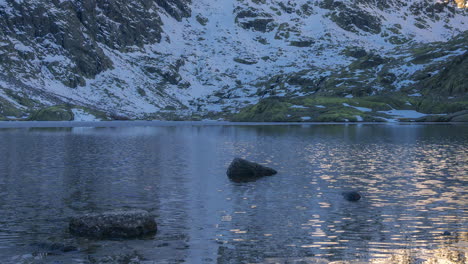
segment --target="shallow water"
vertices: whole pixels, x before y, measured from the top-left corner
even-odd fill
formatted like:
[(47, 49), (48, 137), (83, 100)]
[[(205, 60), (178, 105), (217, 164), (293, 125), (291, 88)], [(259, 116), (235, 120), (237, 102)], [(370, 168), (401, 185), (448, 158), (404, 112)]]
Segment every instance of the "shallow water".
[[(313, 263), (319, 261), (353, 260), (365, 263), (387, 257), (401, 250), (433, 250), (457, 242), (460, 235), (468, 233), (468, 125), (441, 124), (437, 125), (373, 124), (348, 125), (340, 124), (285, 125), (279, 126), (198, 124), (135, 126), (130, 122), (121, 122), (118, 127), (0, 128), (0, 263), (92, 263), (127, 255), (146, 263), (257, 263), (290, 259), (306, 259)], [(148, 210), (156, 215), (159, 230), (155, 239), (100, 241), (74, 238), (67, 233), (68, 217), (82, 213), (104, 211), (120, 208), (136, 208)], [(233, 183), (228, 180), (225, 171), (233, 157), (242, 157), (276, 168), (279, 174), (249, 183)], [(31, 244), (42, 241), (71, 243), (80, 249), (73, 252), (49, 254)], [(344, 190), (359, 190), (364, 198), (354, 203), (343, 200), (340, 194)], [(457, 243), (460, 250), (468, 250), (467, 243)], [(441, 235), (448, 230), (451, 236)]]

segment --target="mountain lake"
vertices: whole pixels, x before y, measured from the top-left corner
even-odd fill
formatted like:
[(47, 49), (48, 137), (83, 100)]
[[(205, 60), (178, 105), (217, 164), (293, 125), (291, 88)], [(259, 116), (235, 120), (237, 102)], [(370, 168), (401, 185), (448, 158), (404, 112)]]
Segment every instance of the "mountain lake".
[[(403, 123), (385, 124), (243, 123), (195, 122), (116, 121), (88, 123), (72, 122), (0, 122), (0, 263), (313, 263), (406, 263), (444, 259), (458, 263), (465, 261), (468, 245), (468, 124), (425, 124)], [(108, 211), (117, 209), (145, 209), (154, 215), (158, 225), (157, 236), (137, 239), (96, 240), (72, 236), (67, 229), (70, 217), (86, 213)], [(279, 174), (244, 183), (231, 182), (226, 175), (226, 169), (236, 156), (276, 169)], [(342, 198), (341, 191), (358, 190), (362, 196), (361, 200), (352, 203)], [(69, 251), (59, 245), (70, 246)]]

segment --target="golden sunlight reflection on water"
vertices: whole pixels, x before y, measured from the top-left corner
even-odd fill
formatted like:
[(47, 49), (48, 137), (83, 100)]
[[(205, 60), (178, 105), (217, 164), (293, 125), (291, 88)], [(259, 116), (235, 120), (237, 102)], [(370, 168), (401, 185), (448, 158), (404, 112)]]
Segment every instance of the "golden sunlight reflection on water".
[[(344, 147), (317, 143), (313, 144), (307, 143), (303, 144), (302, 156), (306, 162), (304, 178), (308, 178), (306, 189), (310, 189), (314, 192), (298, 195), (302, 198), (310, 199), (311, 205), (296, 205), (292, 207), (306, 214), (310, 212), (310, 218), (305, 222), (300, 224), (300, 229), (308, 231), (310, 237), (301, 243), (286, 244), (288, 248), (314, 249), (314, 257), (304, 263), (319, 263), (320, 257), (334, 256), (336, 251), (355, 252), (351, 259), (362, 258), (364, 263), (413, 263), (404, 261), (417, 258), (415, 251), (426, 250), (426, 263), (432, 263), (433, 255), (441, 254), (440, 244), (450, 239), (441, 234), (451, 226), (455, 226), (463, 230), (467, 230), (468, 217), (466, 206), (468, 202), (466, 194), (468, 179), (466, 173), (468, 167), (461, 163), (454, 167), (454, 162), (468, 162), (465, 149), (461, 148), (452, 148), (449, 154), (443, 145), (418, 142), (410, 146), (394, 144), (356, 144)], [(330, 196), (329, 189), (343, 190), (343, 183), (350, 188), (361, 188), (364, 198), (358, 206), (350, 204), (349, 208), (339, 204)], [(277, 263), (285, 263), (288, 258), (276, 258)], [(466, 252), (468, 248), (465, 243), (458, 248)], [(437, 214), (434, 218), (434, 212), (448, 212), (452, 215)], [(458, 250), (444, 249), (456, 255)], [(321, 207), (321, 214), (313, 213)], [(274, 257), (268, 261), (275, 262)]]
[[(171, 263), (299, 263), (400, 263), (442, 264), (437, 259), (448, 263), (465, 264), (468, 239), (468, 138), (467, 127), (451, 126), (308, 125), (304, 126), (211, 126), (183, 126), (147, 128), (92, 128), (76, 132), (32, 130), (20, 133), (5, 132), (1, 134), (0, 153), (10, 153), (0, 156), (0, 247), (0, 257), (22, 256), (31, 249), (25, 246), (50, 234), (67, 237), (65, 217), (86, 212), (122, 208), (141, 208), (156, 214), (159, 232), (154, 240), (125, 241), (126, 248), (136, 250), (149, 260)], [(246, 183), (231, 182), (226, 176), (226, 168), (234, 157), (242, 157), (278, 169), (277, 175)], [(97, 257), (123, 250), (119, 241), (80, 241), (82, 248), (93, 247), (92, 256)], [(341, 191), (358, 190), (363, 198), (357, 202), (348, 202), (342, 198)], [(73, 257), (82, 261), (88, 253), (78, 252)], [(50, 256), (51, 261), (65, 262), (58, 256)]]

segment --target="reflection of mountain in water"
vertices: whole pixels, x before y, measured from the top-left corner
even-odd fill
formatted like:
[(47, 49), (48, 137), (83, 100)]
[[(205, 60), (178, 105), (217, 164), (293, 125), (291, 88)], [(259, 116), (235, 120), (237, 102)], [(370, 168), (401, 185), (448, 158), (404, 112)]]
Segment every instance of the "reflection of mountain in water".
[[(364, 263), (388, 261), (405, 261), (406, 255), (428, 261), (432, 258), (455, 259), (454, 250), (467, 250), (467, 224), (466, 153), (468, 139), (465, 126), (439, 125), (346, 125), (270, 126), (197, 126), (186, 125), (161, 127), (79, 128), (68, 129), (0, 130), (0, 153), (9, 153), (0, 157), (0, 224), (0, 258), (26, 255), (30, 252), (21, 245), (40, 240), (67, 238), (65, 217), (85, 212), (124, 208), (142, 208), (157, 214), (159, 232), (154, 240), (133, 241), (77, 242), (80, 247), (88, 249), (90, 253), (76, 252), (78, 259), (90, 254), (96, 257), (117, 254), (125, 243), (127, 252), (137, 250), (144, 258), (163, 262), (212, 263), (258, 263), (301, 259), (313, 263), (360, 260)], [(233, 183), (226, 177), (226, 169), (233, 157), (247, 158), (279, 170), (277, 175), (249, 183)], [(342, 199), (341, 190), (358, 189), (364, 196), (359, 202), (351, 203)], [(48, 257), (50, 261), (63, 261), (69, 255)], [(443, 236), (444, 231), (450, 232), (454, 236)]]

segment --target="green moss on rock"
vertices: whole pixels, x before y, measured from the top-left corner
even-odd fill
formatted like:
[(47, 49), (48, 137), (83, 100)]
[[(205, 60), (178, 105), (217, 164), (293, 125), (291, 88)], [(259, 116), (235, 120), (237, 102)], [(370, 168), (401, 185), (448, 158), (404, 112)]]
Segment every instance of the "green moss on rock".
[(353, 114), (338, 111), (338, 112), (333, 111), (331, 112), (325, 113), (314, 118), (313, 121), (318, 122), (357, 122), (358, 120), (356, 115), (351, 115)]
[(2, 98), (0, 98), (0, 117), (4, 117), (1, 119), (6, 120), (7, 118), (5, 117), (10, 116), (21, 117), (23, 113), (24, 112), (8, 101)]
[(246, 121), (265, 122), (273, 122), (288, 121), (288, 111), (291, 104), (283, 101), (284, 100), (280, 98), (268, 98), (261, 101), (258, 104), (244, 108), (241, 112), (235, 115), (232, 119), (232, 121), (238, 121), (242, 122)]
[(452, 118), (450, 121), (453, 122), (468, 122), (468, 114), (463, 114), (465, 115), (460, 115)]
[(36, 111), (30, 118), (30, 120), (39, 121), (71, 121), (75, 118), (74, 117), (73, 113), (70, 108), (62, 105), (56, 105), (58, 106), (53, 106)]
[(29, 98), (26, 94), (18, 92), (8, 89), (3, 89), (8, 96), (17, 102), (21, 105), (27, 107), (34, 107), (38, 102)]
[(427, 97), (429, 98), (415, 99), (414, 103), (417, 111), (424, 113), (433, 114), (443, 114), (459, 112), (459, 111), (468, 110), (468, 101), (464, 100), (449, 100), (442, 98)]
[(450, 61), (441, 67), (440, 68), (440, 72), (422, 81), (418, 86), (421, 89), (428, 90), (432, 93), (436, 93), (442, 95), (464, 95), (468, 94), (468, 51), (463, 54), (455, 57)]
[[(258, 104), (246, 107), (230, 118), (233, 121), (279, 122), (292, 121), (296, 122), (301, 121), (328, 122), (354, 122), (358, 121), (373, 122), (383, 122), (387, 119), (392, 117), (379, 111), (386, 111), (394, 109), (403, 110), (415, 110), (424, 113), (428, 113), (428, 117), (417, 121), (439, 122), (443, 122), (455, 120), (454, 122), (463, 122), (466, 113), (462, 111), (468, 109), (468, 104), (464, 101), (451, 101), (447, 102), (409, 97), (401, 93), (395, 93), (386, 95), (350, 98), (340, 97), (309, 96), (297, 97), (272, 97), (261, 100)], [(442, 116), (438, 115), (432, 116), (429, 114), (452, 113), (458, 111), (455, 119), (455, 114)]]

